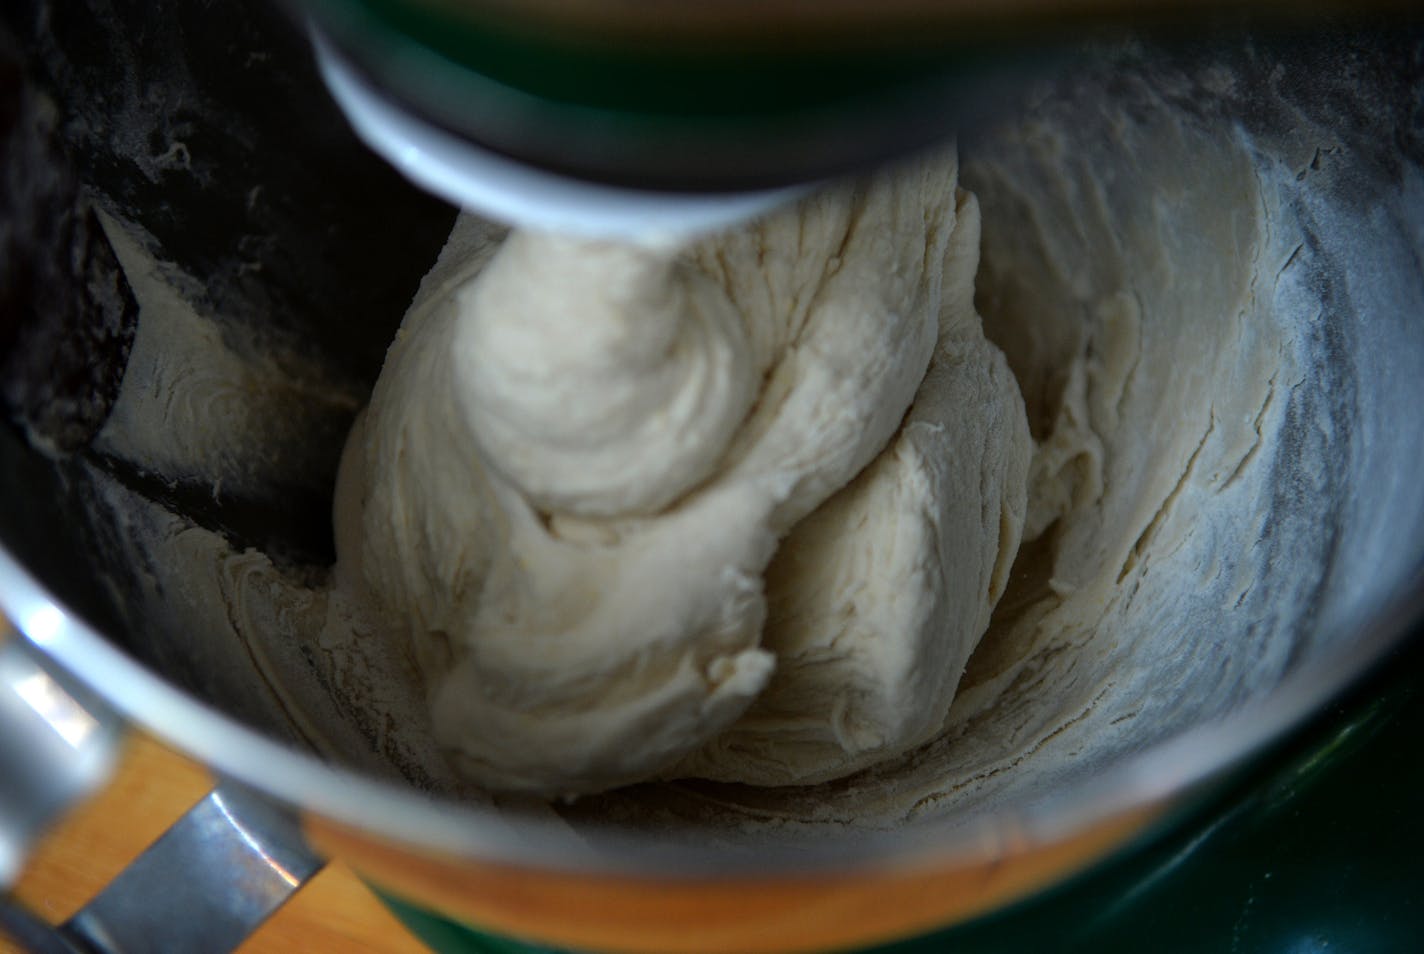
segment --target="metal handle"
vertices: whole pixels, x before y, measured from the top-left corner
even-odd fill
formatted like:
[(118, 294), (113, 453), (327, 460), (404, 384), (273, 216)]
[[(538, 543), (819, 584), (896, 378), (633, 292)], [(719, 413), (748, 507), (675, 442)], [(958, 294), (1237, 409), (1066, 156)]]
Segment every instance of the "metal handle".
[[(234, 782), (226, 780), (195, 805), (68, 922), (53, 928), (8, 901), (0, 905), (0, 927), (32, 950), (45, 953), (125, 954), (150, 951), (219, 954), (233, 950), (324, 865), (306, 844), (295, 815)], [(19, 876), (24, 858), (36, 838), (59, 814), (107, 780), (117, 759), (123, 721), (98, 700), (47, 668), (22, 639), (0, 643), (0, 889), (8, 889)]]
[(110, 776), (116, 760), (123, 724), (107, 707), (45, 668), (23, 640), (6, 640), (0, 630), (0, 891), (8, 888), (18, 876), (23, 860), (36, 837), (64, 810), (95, 789)]

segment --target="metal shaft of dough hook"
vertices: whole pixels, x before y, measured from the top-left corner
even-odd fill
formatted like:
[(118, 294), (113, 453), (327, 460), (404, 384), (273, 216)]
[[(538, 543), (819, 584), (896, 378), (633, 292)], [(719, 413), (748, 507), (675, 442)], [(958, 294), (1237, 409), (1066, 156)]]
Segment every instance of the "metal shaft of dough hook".
[(664, 193), (584, 181), (534, 168), (481, 148), (400, 108), (352, 67), (316, 27), (310, 27), (317, 65), (328, 88), (362, 140), (415, 184), (456, 205), (506, 223), (595, 237), (654, 242), (677, 236), (718, 230), (757, 216), (810, 190), (810, 185), (753, 190), (734, 194)]

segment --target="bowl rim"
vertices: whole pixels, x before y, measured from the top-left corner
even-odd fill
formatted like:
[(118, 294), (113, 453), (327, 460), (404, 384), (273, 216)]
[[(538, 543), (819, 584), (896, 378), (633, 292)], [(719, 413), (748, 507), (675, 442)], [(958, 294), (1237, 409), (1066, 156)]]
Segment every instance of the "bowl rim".
[(0, 607), (25, 639), (129, 721), (215, 772), (284, 803), (413, 849), (482, 861), (561, 871), (696, 878), (805, 873), (912, 864), (950, 865), (1000, 853), (1006, 843), (1018, 848), (1052, 844), (1129, 812), (1179, 801), (1281, 739), (1374, 668), (1392, 648), (1403, 643), (1424, 615), (1424, 566), (1413, 567), (1389, 599), (1356, 621), (1331, 646), (1286, 675), (1276, 686), (1219, 719), (1197, 724), (1096, 774), (1075, 779), (1048, 799), (959, 816), (949, 815), (843, 839), (816, 839), (795, 849), (774, 845), (753, 852), (712, 842), (669, 854), (665, 837), (656, 832), (611, 826), (599, 832), (596, 848), (570, 835), (570, 827), (554, 817), (514, 817), (486, 806), (464, 804), (323, 761), (245, 725), (171, 683), (130, 656), (47, 591), (6, 548), (0, 546)]

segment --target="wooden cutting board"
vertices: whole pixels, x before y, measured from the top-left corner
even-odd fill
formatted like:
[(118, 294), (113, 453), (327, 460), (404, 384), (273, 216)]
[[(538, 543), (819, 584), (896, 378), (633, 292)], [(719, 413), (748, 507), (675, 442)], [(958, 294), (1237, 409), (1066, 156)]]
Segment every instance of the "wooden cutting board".
[[(135, 732), (129, 741), (127, 757), (104, 793), (68, 816), (43, 840), (13, 895), (46, 920), (57, 923), (67, 918), (213, 786), (211, 777), (196, 763)], [(419, 954), (425, 950), (346, 866), (333, 862), (316, 877), (239, 949), (244, 954), (288, 954), (292, 952), (347, 952), (354, 954)], [(20, 949), (0, 934), (0, 954), (21, 954)]]

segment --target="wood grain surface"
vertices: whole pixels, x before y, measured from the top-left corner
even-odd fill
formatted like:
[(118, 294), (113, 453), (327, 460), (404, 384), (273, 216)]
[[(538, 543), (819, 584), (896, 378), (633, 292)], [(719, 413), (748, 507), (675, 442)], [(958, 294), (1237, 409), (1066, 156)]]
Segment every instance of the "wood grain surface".
[[(111, 878), (212, 787), (211, 777), (197, 764), (135, 732), (117, 774), (102, 794), (63, 820), (40, 844), (14, 894), (22, 903), (50, 922), (61, 922), (77, 910)], [(425, 950), (346, 866), (333, 862), (316, 877), (239, 949), (244, 954), (273, 954), (291, 952), (348, 952), (352, 954), (418, 954)], [(0, 933), (0, 954), (20, 954), (20, 950)]]

